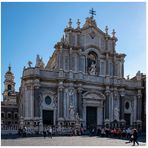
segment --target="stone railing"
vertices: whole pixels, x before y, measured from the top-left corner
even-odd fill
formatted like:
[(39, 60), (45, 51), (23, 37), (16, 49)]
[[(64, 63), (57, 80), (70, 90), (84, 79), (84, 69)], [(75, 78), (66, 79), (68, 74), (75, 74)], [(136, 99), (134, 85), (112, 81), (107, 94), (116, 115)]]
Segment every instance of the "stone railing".
[(72, 71), (66, 72), (64, 70), (54, 71), (44, 70), (40, 70), (37, 68), (28, 68), (24, 70), (23, 76), (26, 77), (34, 76), (38, 76), (44, 79), (62, 79), (73, 80), (86, 81), (86, 82), (102, 84), (109, 85), (119, 86), (132, 87), (141, 87), (141, 83), (140, 81), (130, 80), (123, 79), (116, 77), (113, 78), (109, 76), (104, 76), (106, 77), (100, 76), (93, 76), (82, 73), (84, 72), (73, 73)]
[(131, 87), (141, 87), (142, 86), (140, 81), (130, 80), (125, 80), (124, 83), (126, 86)]
[(58, 78), (58, 74), (60, 73), (53, 71), (55, 72), (51, 71), (45, 71), (41, 70), (40, 73), (40, 77), (47, 79), (53, 79)]
[(31, 68), (26, 68), (23, 72), (23, 77), (32, 76), (37, 76), (38, 75), (39, 77), (40, 73), (40, 70), (38, 68), (34, 68), (30, 67)]
[(1, 125), (1, 133), (2, 135), (13, 134), (17, 134), (18, 132), (19, 126), (17, 125), (13, 125), (9, 126), (5, 125)]

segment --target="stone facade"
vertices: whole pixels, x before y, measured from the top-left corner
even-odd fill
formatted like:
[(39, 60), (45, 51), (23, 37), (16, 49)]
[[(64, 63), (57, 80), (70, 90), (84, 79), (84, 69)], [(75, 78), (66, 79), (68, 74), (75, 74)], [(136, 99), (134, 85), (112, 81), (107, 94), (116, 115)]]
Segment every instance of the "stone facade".
[(116, 46), (117, 38), (114, 29), (111, 37), (108, 33), (108, 29), (107, 25), (104, 32), (98, 28), (96, 22), (92, 17), (88, 17), (83, 27), (80, 27), (80, 20), (77, 21), (77, 28), (72, 28), (72, 20), (70, 19), (68, 23), (68, 27), (64, 29), (64, 35), (61, 40), (55, 46), (55, 50), (52, 56), (49, 60), (46, 66), (45, 65), (42, 58), (37, 54), (36, 63), (32, 68), (30, 60), (28, 63), (29, 66), (23, 70), (19, 99), (19, 108), (20, 126), (38, 126), (41, 131), (44, 125), (65, 126), (74, 126), (78, 121), (83, 126), (87, 128), (104, 125), (109, 126), (133, 126), (137, 125), (141, 126), (141, 114), (142, 92), (143, 88), (141, 78), (141, 73), (138, 72), (134, 80), (124, 78), (124, 62), (125, 54), (116, 53)]

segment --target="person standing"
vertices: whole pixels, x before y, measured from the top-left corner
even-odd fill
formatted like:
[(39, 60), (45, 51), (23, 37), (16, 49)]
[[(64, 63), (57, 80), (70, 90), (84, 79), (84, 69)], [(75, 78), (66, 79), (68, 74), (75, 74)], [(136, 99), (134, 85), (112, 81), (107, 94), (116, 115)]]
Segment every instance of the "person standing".
[(135, 146), (135, 141), (137, 144), (138, 145), (139, 145), (138, 140), (138, 133), (136, 129), (134, 129), (133, 136), (133, 146)]

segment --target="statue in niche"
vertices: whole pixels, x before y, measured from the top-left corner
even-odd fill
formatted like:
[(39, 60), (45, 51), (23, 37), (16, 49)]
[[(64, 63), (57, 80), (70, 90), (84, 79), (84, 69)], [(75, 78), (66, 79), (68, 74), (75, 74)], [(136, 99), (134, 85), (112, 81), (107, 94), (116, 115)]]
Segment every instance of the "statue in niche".
[(78, 113), (76, 113), (75, 120), (76, 118), (76, 123), (79, 123), (80, 119)]
[(75, 115), (74, 106), (72, 105), (70, 105), (69, 110), (70, 114), (69, 112), (70, 118), (72, 120), (74, 120), (74, 113)]
[(96, 65), (93, 61), (90, 67), (89, 74), (92, 75), (96, 75)]

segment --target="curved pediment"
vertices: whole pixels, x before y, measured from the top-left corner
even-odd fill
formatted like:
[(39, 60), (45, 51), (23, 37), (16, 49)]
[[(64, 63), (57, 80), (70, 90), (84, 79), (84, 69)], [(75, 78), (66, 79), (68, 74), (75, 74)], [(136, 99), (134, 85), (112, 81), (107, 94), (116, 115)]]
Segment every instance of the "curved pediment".
[(105, 96), (100, 92), (96, 92), (95, 90), (94, 92), (90, 91), (92, 92), (87, 92), (83, 94), (83, 98), (90, 99), (101, 100), (105, 100)]

